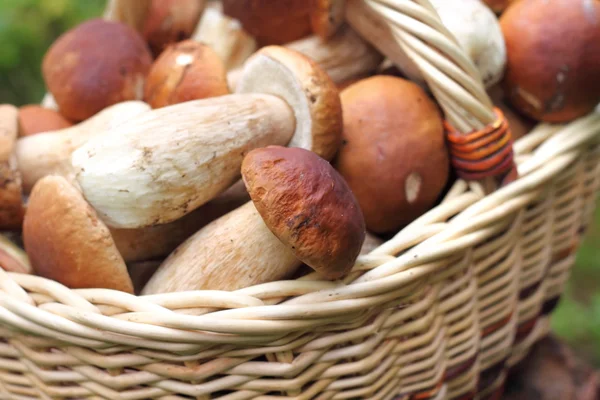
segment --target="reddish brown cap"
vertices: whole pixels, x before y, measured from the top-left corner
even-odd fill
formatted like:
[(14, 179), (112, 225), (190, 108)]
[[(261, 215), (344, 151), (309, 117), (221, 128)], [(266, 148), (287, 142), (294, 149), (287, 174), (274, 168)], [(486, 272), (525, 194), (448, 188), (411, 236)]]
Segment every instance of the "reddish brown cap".
[(144, 100), (154, 108), (158, 108), (183, 102), (228, 94), (227, 73), (221, 59), (210, 47), (192, 40), (188, 40), (168, 47), (158, 58), (152, 66), (147, 78), (144, 94)]
[(436, 105), (419, 86), (407, 80), (390, 76), (376, 76), (361, 81), (345, 89), (341, 95), (344, 118), (343, 144), (335, 162), (336, 168), (346, 180), (356, 196), (363, 211), (368, 229), (376, 233), (390, 233), (398, 230), (431, 208), (445, 186), (449, 173), (449, 159), (446, 147), (441, 115)]
[(308, 150), (275, 146), (250, 151), (242, 163), (242, 175), (251, 198), (267, 226), (279, 240), (290, 247), (298, 259), (310, 266), (328, 279), (339, 279), (349, 272), (358, 256), (365, 237), (365, 226), (363, 216), (356, 200), (347, 184), (328, 162)]
[(582, 116), (592, 111), (600, 101), (600, 1), (578, 0), (528, 0), (516, 2), (507, 9), (500, 20), (507, 47), (507, 66), (504, 82), (504, 87), (509, 100), (516, 108), (533, 118), (547, 122), (566, 122)]
[(205, 2), (204, 0), (152, 0), (149, 12), (143, 30), (143, 35), (155, 55), (159, 55), (168, 45), (187, 39), (191, 36), (199, 21), (203, 11)]
[(227, 15), (240, 21), (247, 32), (256, 38), (260, 45), (281, 45), (299, 39), (310, 34), (311, 30), (310, 14), (312, 9), (312, 0), (222, 0), (223, 12)]
[(27, 105), (19, 108), (19, 137), (27, 136), (39, 133), (53, 131), (67, 128), (73, 125), (73, 123), (66, 119), (59, 113), (53, 110), (36, 105)]
[(144, 80), (152, 62), (150, 51), (142, 37), (132, 28), (124, 24), (96, 19), (79, 25), (59, 37), (49, 49), (43, 60), (42, 71), (47, 87), (54, 97), (63, 115), (70, 120), (77, 121), (85, 120), (108, 106), (124, 101), (142, 99)]
[(55, 280), (71, 288), (107, 288), (133, 293), (133, 286), (124, 261), (118, 251), (107, 227), (98, 217), (95, 211), (85, 200), (78, 190), (61, 177), (55, 176), (48, 176), (37, 182), (30, 196), (23, 226), (23, 237), (25, 248), (35, 272), (41, 276)]

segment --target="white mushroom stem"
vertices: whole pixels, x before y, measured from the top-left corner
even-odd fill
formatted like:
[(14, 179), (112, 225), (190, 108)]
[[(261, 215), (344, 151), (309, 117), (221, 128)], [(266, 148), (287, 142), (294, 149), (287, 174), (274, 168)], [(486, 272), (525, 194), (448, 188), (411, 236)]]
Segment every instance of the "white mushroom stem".
[(103, 132), (117, 126), (146, 111), (150, 110), (150, 106), (140, 101), (131, 101), (117, 104), (107, 108), (89, 119), (74, 126), (61, 130), (33, 135), (21, 138), (16, 143), (16, 156), (23, 183), (24, 192), (29, 193), (37, 181), (47, 175), (59, 175), (69, 178), (72, 172), (70, 158), (73, 151), (86, 142), (95, 134)]
[(142, 30), (148, 14), (152, 0), (109, 0), (106, 6), (104, 13), (103, 18), (110, 21), (122, 22), (141, 32)]
[(297, 129), (295, 117), (288, 103), (276, 96), (259, 94), (236, 94), (215, 98), (185, 102), (145, 113), (103, 135), (98, 135), (73, 153), (72, 163), (76, 171), (77, 180), (86, 198), (108, 225), (114, 228), (137, 228), (171, 222), (192, 211), (213, 198), (230, 186), (239, 178), (241, 163), (245, 154), (252, 149), (269, 145), (287, 145)]
[(240, 22), (223, 14), (221, 10), (221, 4), (216, 2), (208, 5), (205, 10), (196, 29), (191, 38), (210, 46), (219, 56), (222, 60), (227, 70), (242, 66), (246, 59), (257, 50), (257, 45), (256, 40), (244, 30)]
[[(373, 47), (348, 26), (344, 26), (331, 38), (325, 42), (315, 35), (292, 42), (284, 46), (307, 56), (317, 63), (322, 69), (326, 71), (333, 81), (337, 84), (372, 73), (382, 62), (383, 56)], [(231, 90), (235, 89), (241, 73), (241, 68), (229, 72), (227, 79)]]
[(151, 294), (202, 289), (233, 290), (251, 286), (259, 283), (279, 280), (290, 276), (301, 264), (290, 249), (279, 240), (267, 227), (251, 201), (206, 226), (191, 237), (173, 253), (161, 266), (145, 287), (141, 294)]

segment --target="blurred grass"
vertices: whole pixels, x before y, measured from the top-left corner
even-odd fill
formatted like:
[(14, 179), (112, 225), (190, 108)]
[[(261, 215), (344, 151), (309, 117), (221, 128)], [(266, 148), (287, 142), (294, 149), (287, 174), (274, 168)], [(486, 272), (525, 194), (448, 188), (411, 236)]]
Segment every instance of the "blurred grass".
[[(0, 103), (9, 103), (19, 105), (39, 102), (45, 91), (40, 69), (43, 56), (50, 45), (59, 35), (83, 20), (100, 16), (106, 0), (0, 0), (0, 76)], [(588, 232), (577, 259), (577, 265), (568, 284), (567, 291), (553, 317), (552, 323), (553, 329), (570, 343), (582, 354), (596, 365), (600, 367), (600, 293), (599, 289), (600, 275), (600, 211), (596, 213), (595, 222)]]

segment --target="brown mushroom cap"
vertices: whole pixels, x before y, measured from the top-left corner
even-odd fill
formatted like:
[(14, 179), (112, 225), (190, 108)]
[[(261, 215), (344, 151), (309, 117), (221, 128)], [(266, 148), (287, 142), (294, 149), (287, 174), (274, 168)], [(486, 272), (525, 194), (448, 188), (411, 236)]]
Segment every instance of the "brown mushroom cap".
[(356, 200), (347, 184), (328, 162), (311, 152), (303, 149), (271, 146), (249, 152), (242, 163), (242, 175), (253, 203), (268, 227), (279, 240), (290, 248), (298, 258), (328, 279), (337, 279), (349, 272), (358, 256), (365, 237), (365, 226), (363, 216)]
[(22, 193), (22, 184), (21, 175), (18, 169), (15, 152), (18, 130), (18, 109), (11, 105), (0, 105), (0, 229), (13, 230), (20, 230), (23, 221), (24, 211)]
[(147, 18), (144, 25), (143, 31), (143, 35), (155, 55), (159, 55), (168, 45), (187, 39), (191, 36), (199, 21), (203, 11), (205, 2), (204, 0), (152, 0)]
[(311, 33), (310, 13), (312, 9), (312, 0), (222, 0), (223, 12), (227, 15), (240, 21), (246, 31), (256, 39), (260, 46), (269, 45), (281, 45), (301, 38)]
[(345, 0), (313, 0), (313, 9), (311, 13), (311, 24), (313, 32), (324, 40), (328, 39), (334, 35), (343, 23), (345, 18)]
[(27, 105), (19, 108), (19, 137), (28, 136), (39, 133), (58, 130), (70, 127), (74, 124), (65, 118), (59, 113), (53, 110), (36, 105)]
[(133, 286), (124, 261), (117, 249), (108, 229), (98, 217), (95, 211), (84, 199), (81, 193), (63, 178), (56, 176), (48, 176), (37, 182), (30, 196), (23, 227), (23, 235), (24, 245), (32, 265), (37, 274), (57, 281), (70, 288), (108, 288), (133, 293)]
[(152, 66), (147, 78), (144, 94), (144, 100), (154, 108), (158, 108), (182, 102), (224, 95), (229, 93), (226, 70), (220, 57), (208, 46), (192, 40), (187, 40), (168, 47), (157, 59)]
[(42, 70), (47, 87), (54, 97), (63, 115), (70, 120), (77, 121), (85, 120), (108, 106), (124, 101), (142, 99), (144, 81), (152, 61), (150, 51), (141, 36), (132, 28), (121, 23), (95, 19), (81, 24), (62, 35), (55, 41), (46, 54), (43, 61)]
[(574, 0), (529, 0), (517, 2), (509, 7), (502, 16), (500, 21), (506, 43), (508, 59), (504, 82), (504, 87), (509, 100), (516, 108), (535, 119), (547, 122), (567, 122), (591, 112), (600, 100), (600, 1)]
[(285, 100), (292, 109), (296, 118), (296, 130), (292, 139), (288, 145), (292, 147), (299, 147), (311, 150), (327, 160), (332, 159), (341, 144), (341, 134), (343, 125), (342, 114), (339, 92), (335, 84), (323, 70), (307, 57), (296, 51), (277, 46), (268, 46), (255, 53), (245, 64), (240, 80), (236, 88), (237, 93), (264, 93), (277, 96)]
[(441, 115), (436, 105), (419, 86), (407, 80), (390, 76), (376, 76), (359, 82), (345, 89), (341, 94), (344, 117), (344, 141), (335, 162), (336, 168), (346, 180), (359, 202), (365, 217), (367, 228), (376, 233), (387, 233), (397, 231), (432, 207), (446, 184), (449, 174), (449, 159), (446, 147)]

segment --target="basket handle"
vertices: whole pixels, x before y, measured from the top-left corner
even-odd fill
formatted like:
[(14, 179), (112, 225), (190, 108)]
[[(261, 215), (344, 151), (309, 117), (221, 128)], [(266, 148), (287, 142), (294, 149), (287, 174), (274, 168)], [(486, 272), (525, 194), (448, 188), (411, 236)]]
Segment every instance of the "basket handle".
[(140, 32), (142, 31), (146, 18), (150, 9), (151, 0), (108, 0), (102, 17), (106, 20), (125, 23)]
[(471, 181), (479, 181), (488, 193), (517, 178), (509, 127), (500, 111), (496, 109), (487, 93), (479, 72), (472, 61), (464, 52), (451, 32), (446, 28), (429, 0), (347, 0), (346, 19), (355, 30), (397, 64), (409, 57), (419, 69), (429, 88), (444, 112), (452, 163), (461, 178)]

